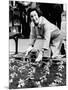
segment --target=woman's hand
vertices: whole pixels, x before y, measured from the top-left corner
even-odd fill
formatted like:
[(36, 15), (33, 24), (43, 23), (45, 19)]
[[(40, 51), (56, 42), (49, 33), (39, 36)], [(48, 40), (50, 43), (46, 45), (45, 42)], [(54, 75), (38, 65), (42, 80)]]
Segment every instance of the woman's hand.
[(32, 45), (31, 47), (30, 45), (26, 51), (25, 58), (33, 48)]

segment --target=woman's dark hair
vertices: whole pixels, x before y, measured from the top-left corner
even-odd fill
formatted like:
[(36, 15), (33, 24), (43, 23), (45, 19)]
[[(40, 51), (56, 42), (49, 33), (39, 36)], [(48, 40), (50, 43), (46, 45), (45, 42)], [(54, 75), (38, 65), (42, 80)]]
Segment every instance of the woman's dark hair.
[(30, 8), (28, 11), (29, 16), (32, 11), (36, 11), (38, 14), (38, 16), (41, 16), (42, 14), (41, 10), (39, 9), (41, 8)]
[(36, 11), (37, 12), (39, 17), (43, 14), (42, 13), (40, 9), (41, 8), (29, 8), (28, 13), (27, 11), (29, 22), (30, 20), (30, 14), (32, 11)]

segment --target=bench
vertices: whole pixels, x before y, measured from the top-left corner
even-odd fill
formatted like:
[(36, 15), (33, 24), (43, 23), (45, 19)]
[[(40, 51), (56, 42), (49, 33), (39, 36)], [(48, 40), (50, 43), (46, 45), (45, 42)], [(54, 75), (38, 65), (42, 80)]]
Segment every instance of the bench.
[(10, 32), (9, 35), (9, 39), (14, 39), (15, 43), (15, 47), (16, 49), (15, 50), (15, 54), (19, 53), (18, 52), (18, 38), (24, 38), (24, 37), (21, 33), (17, 32), (16, 33)]

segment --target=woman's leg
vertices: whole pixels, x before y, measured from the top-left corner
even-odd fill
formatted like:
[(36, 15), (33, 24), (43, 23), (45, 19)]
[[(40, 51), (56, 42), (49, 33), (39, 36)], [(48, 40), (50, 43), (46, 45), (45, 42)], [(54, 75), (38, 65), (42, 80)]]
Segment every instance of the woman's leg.
[(62, 43), (63, 38), (62, 37), (62, 32), (58, 30), (54, 31), (52, 34), (52, 39), (51, 37), (52, 41), (51, 49), (52, 51), (52, 58), (58, 57), (60, 55), (60, 51)]

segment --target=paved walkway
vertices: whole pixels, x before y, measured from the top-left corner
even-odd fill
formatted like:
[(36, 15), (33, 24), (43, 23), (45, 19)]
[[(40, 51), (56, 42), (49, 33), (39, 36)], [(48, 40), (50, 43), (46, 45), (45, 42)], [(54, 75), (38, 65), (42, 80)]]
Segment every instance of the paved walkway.
[[(30, 40), (28, 39), (19, 39), (18, 42), (18, 52), (24, 52), (28, 47), (30, 43)], [(15, 52), (15, 42), (12, 38), (10, 41), (9, 39), (9, 49), (10, 53), (13, 52)], [(39, 39), (41, 40), (36, 40), (35, 45), (35, 47), (34, 45), (35, 49), (41, 49), (43, 45), (44, 41), (44, 40)]]

